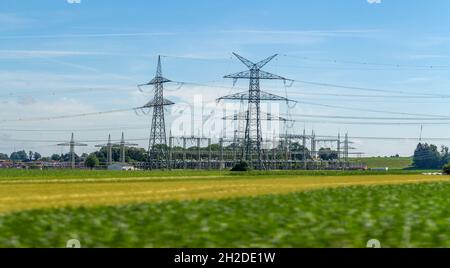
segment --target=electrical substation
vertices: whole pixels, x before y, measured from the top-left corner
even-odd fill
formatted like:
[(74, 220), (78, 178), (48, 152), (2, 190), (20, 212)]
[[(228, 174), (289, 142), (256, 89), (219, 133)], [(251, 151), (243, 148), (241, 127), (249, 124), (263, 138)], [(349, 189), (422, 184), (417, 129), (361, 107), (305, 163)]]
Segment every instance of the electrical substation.
[[(72, 118), (101, 115), (133, 111), (144, 119), (143, 124), (149, 123), (149, 128), (144, 125), (142, 129), (150, 129), (149, 138), (125, 140), (126, 128), (125, 126), (120, 140), (109, 135), (106, 140), (95, 140), (76, 142), (74, 132), (69, 142), (57, 144), (60, 148), (69, 147), (69, 154), (65, 156), (61, 153), (62, 161), (58, 163), (52, 162), (42, 163), (42, 168), (86, 168), (75, 152), (78, 147), (88, 147), (87, 143), (96, 142), (95, 147), (101, 149), (104, 159), (98, 168), (105, 168), (110, 166), (149, 170), (200, 169), (214, 169), (218, 170), (231, 169), (239, 163), (244, 163), (254, 170), (342, 170), (365, 169), (365, 164), (352, 160), (364, 154), (356, 151), (348, 133), (338, 133), (334, 136), (320, 136), (312, 129), (307, 130), (296, 126), (297, 120), (293, 120), (292, 111), (300, 102), (290, 99), (286, 89), (286, 96), (280, 96), (264, 91), (264, 81), (272, 81), (286, 88), (295, 81), (263, 70), (265, 66), (271, 63), (279, 55), (274, 55), (255, 63), (233, 52), (233, 57), (246, 66), (247, 70), (224, 76), (224, 79), (233, 79), (233, 88), (239, 80), (248, 81), (248, 90), (228, 95), (215, 99), (216, 105), (233, 105), (236, 109), (232, 111), (224, 109), (221, 118), (213, 110), (208, 117), (191, 112), (190, 121), (202, 121), (202, 126), (192, 127), (191, 134), (172, 134), (172, 128), (168, 128), (171, 120), (171, 106), (177, 106), (175, 102), (165, 98), (165, 84), (178, 84), (180, 89), (186, 82), (176, 82), (163, 76), (162, 56), (158, 56), (155, 77), (149, 82), (137, 86), (141, 92), (150, 89), (152, 97), (142, 107), (101, 112), (56, 116), (45, 118), (36, 118), (36, 120), (68, 120)], [(148, 142), (145, 161), (127, 161), (127, 150), (145, 150), (138, 147), (137, 141)], [(204, 126), (209, 119), (223, 122), (223, 129), (219, 135), (203, 134), (209, 131)], [(287, 113), (283, 114), (278, 111), (264, 111), (265, 107), (275, 106), (285, 107)], [(202, 85), (209, 89), (210, 85)], [(83, 130), (75, 130), (77, 134)], [(182, 124), (190, 124), (183, 121)], [(270, 123), (271, 129), (267, 129)]]
[[(101, 166), (122, 165), (132, 165), (137, 169), (147, 170), (160, 169), (230, 169), (238, 163), (245, 162), (252, 168), (258, 170), (340, 170), (365, 169), (364, 164), (352, 162), (350, 158), (361, 157), (364, 153), (356, 152), (347, 133), (333, 136), (318, 136), (312, 129), (309, 135), (305, 129), (295, 128), (295, 120), (290, 119), (290, 110), (298, 103), (288, 98), (269, 93), (262, 90), (261, 82), (265, 80), (279, 81), (285, 86), (293, 80), (261, 70), (278, 56), (276, 54), (259, 62), (255, 63), (233, 52), (236, 58), (246, 66), (248, 70), (225, 76), (226, 79), (232, 79), (234, 85), (239, 80), (249, 80), (249, 86), (248, 91), (238, 93), (218, 98), (217, 103), (236, 102), (240, 104), (239, 112), (225, 116), (220, 120), (231, 122), (234, 129), (231, 136), (224, 129), (222, 137), (209, 137), (205, 135), (183, 135), (177, 136), (166, 130), (168, 122), (166, 117), (167, 107), (176, 104), (164, 97), (164, 84), (173, 82), (163, 76), (161, 56), (158, 57), (155, 77), (149, 83), (138, 85), (138, 88), (152, 87), (154, 97), (141, 107), (131, 109), (97, 113), (98, 115), (126, 111), (142, 111), (146, 118), (151, 116), (150, 135), (148, 141), (148, 160), (143, 162), (135, 162), (127, 164), (126, 149), (138, 146), (138, 144), (126, 142), (124, 132), (119, 142), (113, 142), (110, 134), (105, 144), (99, 144), (94, 147), (106, 150), (106, 162)], [(88, 144), (76, 142), (73, 132), (70, 141), (66, 143), (57, 144), (61, 147), (69, 147), (69, 161), (57, 166), (43, 164), (48, 168), (84, 168), (81, 164), (76, 162), (76, 147), (88, 147)], [(262, 103), (272, 103), (285, 104), (288, 111), (286, 118), (263, 111), (261, 107)], [(262, 122), (269, 122), (277, 125), (285, 132), (270, 136), (263, 132)], [(116, 147), (120, 149), (120, 160), (116, 163), (113, 157), (113, 151)], [(48, 119), (61, 119), (61, 116)], [(86, 116), (95, 114), (82, 114)]]
[[(238, 163), (244, 161), (256, 170), (336, 170), (363, 169), (365, 165), (350, 162), (350, 155), (362, 155), (362, 153), (354, 153), (347, 133), (343, 137), (339, 134), (335, 137), (319, 137), (313, 132), (308, 136), (305, 130), (299, 130), (293, 127), (295, 121), (267, 113), (261, 110), (261, 102), (273, 102), (284, 103), (288, 106), (296, 101), (266, 92), (261, 90), (261, 80), (278, 80), (285, 84), (292, 80), (261, 70), (266, 65), (270, 63), (277, 55), (272, 56), (259, 62), (255, 63), (237, 54), (232, 54), (246, 66), (248, 70), (224, 77), (235, 81), (242, 79), (249, 80), (249, 91), (226, 96), (219, 98), (217, 102), (236, 101), (241, 103), (241, 111), (236, 114), (222, 118), (222, 120), (234, 121), (236, 126), (233, 137), (222, 137), (217, 139), (203, 136), (177, 136), (167, 135), (166, 128), (165, 107), (176, 104), (164, 98), (164, 84), (173, 82), (163, 76), (162, 69), (161, 57), (158, 57), (156, 77), (148, 83), (139, 86), (153, 86), (154, 98), (141, 109), (151, 109), (152, 119), (149, 142), (149, 161), (145, 163), (135, 163), (136, 168), (143, 169), (229, 169)], [(262, 121), (268, 121), (291, 126), (285, 133), (270, 139), (263, 139)], [(333, 156), (328, 159), (320, 156), (324, 147)]]

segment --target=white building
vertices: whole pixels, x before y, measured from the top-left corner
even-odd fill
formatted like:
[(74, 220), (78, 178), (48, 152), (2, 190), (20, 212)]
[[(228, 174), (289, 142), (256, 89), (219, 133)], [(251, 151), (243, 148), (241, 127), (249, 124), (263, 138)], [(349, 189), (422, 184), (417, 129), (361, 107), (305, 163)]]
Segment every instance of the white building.
[(108, 170), (121, 171), (133, 171), (137, 169), (134, 166), (126, 164), (116, 163), (117, 164), (112, 164), (108, 166)]

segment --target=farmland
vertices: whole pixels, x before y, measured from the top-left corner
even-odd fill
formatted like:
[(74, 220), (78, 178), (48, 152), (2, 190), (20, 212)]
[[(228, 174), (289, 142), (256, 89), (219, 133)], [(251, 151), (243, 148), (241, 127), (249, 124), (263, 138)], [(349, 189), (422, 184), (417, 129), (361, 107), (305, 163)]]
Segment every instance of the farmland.
[(367, 157), (369, 158), (353, 159), (352, 162), (364, 163), (365, 164), (370, 168), (382, 168), (387, 167), (390, 169), (404, 169), (409, 168), (412, 164), (413, 162), (411, 157)]
[(0, 247), (62, 247), (68, 239), (79, 238), (85, 247), (364, 247), (364, 242), (371, 238), (381, 239), (385, 246), (396, 247), (441, 247), (450, 245), (448, 234), (450, 223), (448, 211), (449, 178), (443, 176), (429, 177), (416, 172), (397, 171), (392, 173), (380, 172), (309, 172), (291, 171), (236, 173), (213, 171), (166, 172), (44, 171), (28, 171), (6, 170), (0, 172)]
[(366, 241), (372, 238), (380, 239), (384, 247), (450, 247), (449, 225), (450, 217), (448, 213), (450, 187), (450, 183), (435, 183), (389, 186), (339, 188), (283, 195), (272, 195), (219, 200), (203, 200), (183, 202), (169, 202), (109, 207), (85, 208), (71, 208), (52, 210), (41, 210), (11, 214), (0, 218), (1, 228), (0, 245), (11, 247), (63, 247), (68, 238), (79, 238), (85, 247), (364, 247)]

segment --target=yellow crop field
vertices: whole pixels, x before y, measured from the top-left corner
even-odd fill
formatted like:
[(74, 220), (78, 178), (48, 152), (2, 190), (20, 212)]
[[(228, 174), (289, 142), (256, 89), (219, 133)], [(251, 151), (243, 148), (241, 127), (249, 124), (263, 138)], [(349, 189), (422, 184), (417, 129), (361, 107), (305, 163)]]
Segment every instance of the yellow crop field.
[(117, 205), (175, 200), (216, 199), (274, 194), (280, 194), (318, 189), (322, 188), (367, 185), (383, 185), (449, 181), (448, 177), (438, 176), (433, 177), (422, 175), (381, 175), (377, 176), (282, 176), (241, 177), (201, 176), (184, 177), (118, 178), (98, 179), (92, 178), (56, 180), (40, 180), (24, 181), (19, 179), (7, 178), (0, 181), (0, 214), (35, 209), (87, 206)]

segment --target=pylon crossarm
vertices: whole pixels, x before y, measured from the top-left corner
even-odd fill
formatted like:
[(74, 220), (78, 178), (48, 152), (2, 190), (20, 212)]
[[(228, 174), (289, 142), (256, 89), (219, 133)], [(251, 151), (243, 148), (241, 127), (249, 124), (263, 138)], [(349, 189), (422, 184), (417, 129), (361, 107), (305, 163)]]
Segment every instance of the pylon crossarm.
[(111, 145), (114, 147), (118, 147), (123, 146), (130, 147), (137, 146), (140, 144), (126, 143), (115, 143)]
[(166, 83), (172, 82), (172, 81), (166, 78), (162, 77), (156, 77), (153, 79), (148, 83), (144, 85), (140, 85), (143, 86), (153, 85), (157, 84)]
[[(260, 96), (260, 100), (263, 101), (281, 101), (296, 102), (294, 101), (286, 98), (262, 91), (261, 90)], [(248, 93), (249, 92), (241, 92), (243, 93), (238, 93), (220, 98), (216, 100), (219, 102), (223, 100), (249, 100), (251, 99)]]
[(277, 75), (264, 71), (259, 71), (259, 79), (272, 80), (289, 80), (281, 76)]
[(152, 100), (142, 107), (143, 108), (150, 108), (158, 106), (167, 106), (174, 105), (175, 103), (169, 100), (165, 99), (163, 99), (163, 103), (162, 104), (158, 103), (157, 103), (155, 99)]
[(137, 146), (140, 144), (126, 143), (123, 145), (128, 146)]
[(267, 59), (261, 61), (257, 63), (256, 62), (256, 66), (259, 70), (260, 69), (270, 62), (271, 61), (276, 57), (279, 55), (277, 54), (276, 54), (272, 56), (267, 58)]
[(307, 139), (311, 139), (314, 137), (310, 135), (303, 135), (287, 134), (283, 134), (279, 136), (281, 137), (279, 138), (284, 139), (303, 139), (303, 138)]
[(83, 147), (87, 147), (89, 145), (80, 143), (75, 143), (74, 146), (81, 147), (79, 146)]
[(241, 56), (236, 53), (233, 53), (234, 56), (239, 59), (242, 63), (246, 65), (249, 69), (254, 67), (255, 65), (254, 63), (247, 59)]
[[(289, 120), (282, 117), (274, 116), (269, 113), (265, 113), (267, 114), (263, 114), (260, 120), (267, 121), (276, 121), (289, 122), (293, 120)], [(229, 116), (223, 118), (223, 120), (235, 121), (242, 120), (247, 120), (248, 116), (248, 113), (241, 113), (237, 114)]]
[(219, 102), (223, 100), (247, 100), (249, 99), (249, 95), (248, 92), (241, 92), (239, 93), (238, 93), (222, 97), (217, 99), (217, 102)]
[(244, 71), (242, 72), (241, 72), (225, 76), (224, 77), (224, 78), (237, 79), (251, 79), (251, 72), (249, 71)]
[(64, 143), (62, 144), (57, 144), (57, 146), (70, 146), (70, 143)]
[(224, 78), (235, 79), (253, 79), (272, 80), (280, 80), (287, 81), (289, 80), (281, 76), (277, 75), (264, 71), (259, 70), (259, 73), (257, 77), (253, 77), (251, 71), (245, 71), (229, 75), (225, 76), (224, 77)]

